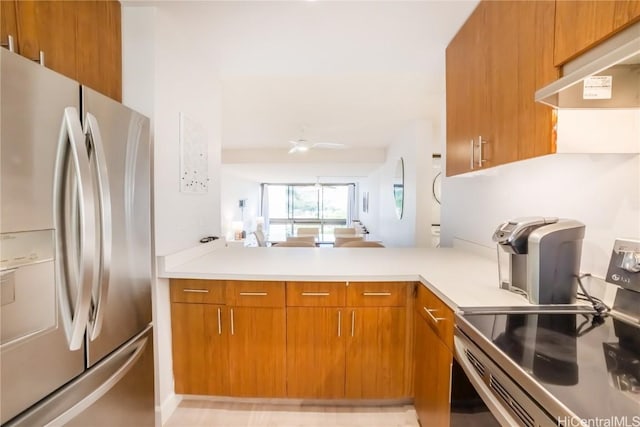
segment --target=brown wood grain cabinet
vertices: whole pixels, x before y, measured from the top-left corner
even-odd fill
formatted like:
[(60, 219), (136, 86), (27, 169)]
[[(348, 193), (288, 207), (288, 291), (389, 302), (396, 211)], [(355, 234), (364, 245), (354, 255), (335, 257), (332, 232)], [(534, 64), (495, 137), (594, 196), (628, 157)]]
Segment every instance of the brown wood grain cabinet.
[(98, 1), (66, 1), (2, 0), (0, 40), (4, 45), (7, 35), (14, 35), (15, 51), (21, 55), (34, 60), (39, 60), (41, 51), (44, 55), (44, 63), (46, 67), (54, 70), (116, 100), (121, 102), (122, 86), (121, 7), (118, 0)]
[(366, 307), (362, 308), (350, 307), (347, 314), (348, 322), (346, 345), (346, 365), (345, 394), (347, 398), (358, 399), (378, 399), (407, 397), (404, 393), (405, 377), (406, 307)]
[(286, 393), (285, 361), (286, 347), (286, 324), (284, 302), (284, 282), (248, 282), (172, 279), (170, 284), (173, 364), (176, 393), (189, 394), (222, 395), (244, 397), (284, 397)]
[(412, 302), (413, 282), (291, 282), (172, 279), (170, 285), (175, 386), (177, 393), (237, 396), (242, 397), (280, 397), (330, 399), (393, 399), (410, 397), (412, 392), (413, 320)]
[(453, 313), (444, 303), (424, 287), (420, 286), (418, 290), (415, 321), (415, 346), (414, 403), (419, 420), (423, 426), (444, 427), (449, 426), (450, 414), (450, 382), (453, 359), (452, 345), (453, 341)]
[(287, 393), (288, 397), (301, 398), (337, 399), (345, 397), (345, 348), (346, 338), (345, 309), (335, 307), (287, 307)]
[(558, 73), (553, 63), (553, 48), (555, 3), (546, 1), (481, 1), (446, 49), (446, 109), (447, 113), (446, 164), (447, 176), (483, 169), (554, 152), (552, 109), (534, 103), (534, 90), (555, 79)]
[(15, 1), (0, 1), (0, 44), (5, 48), (9, 48), (9, 36), (13, 37), (14, 49), (17, 53), (18, 50), (17, 27), (17, 18), (16, 5)]
[(172, 302), (171, 307), (173, 369), (175, 384), (175, 392), (181, 394), (228, 395), (229, 383), (228, 334), (222, 332), (220, 324), (225, 307), (221, 305), (198, 303), (190, 303)]
[(408, 293), (413, 288), (404, 282), (352, 282), (348, 283), (312, 282), (287, 282), (287, 366), (288, 396), (302, 398), (324, 398), (379, 399), (408, 397), (410, 393), (406, 383), (409, 345), (407, 323), (412, 313), (407, 310)]
[(581, 0), (577, 1), (563, 0), (556, 3), (554, 63), (559, 66), (579, 55), (595, 45), (635, 22), (640, 21), (640, 0), (618, 0), (614, 1), (598, 0)]

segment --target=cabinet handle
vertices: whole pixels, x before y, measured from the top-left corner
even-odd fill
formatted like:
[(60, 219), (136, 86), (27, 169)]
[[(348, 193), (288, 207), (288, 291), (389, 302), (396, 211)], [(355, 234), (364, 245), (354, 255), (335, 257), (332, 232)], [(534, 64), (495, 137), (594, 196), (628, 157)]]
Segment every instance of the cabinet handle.
[(432, 313), (433, 311), (437, 311), (439, 310), (431, 309), (426, 308), (428, 307), (423, 307), (424, 310), (435, 323), (436, 325), (442, 320), (447, 320), (444, 318), (439, 318), (435, 317)]
[(474, 164), (475, 157), (474, 154), (474, 150), (475, 146), (474, 141), (472, 138), (470, 141), (470, 169), (473, 170), (475, 165)]
[(39, 53), (39, 55), (37, 59), (33, 59), (33, 61), (38, 63), (42, 66), (45, 66), (45, 55), (44, 51), (40, 50)]
[(14, 39), (12, 35), (8, 35), (6, 43), (1, 43), (1, 46), (7, 48), (11, 52), (15, 52), (15, 50)]
[(217, 310), (218, 332), (219, 336), (220, 335), (222, 334), (221, 323), (221, 310), (219, 307)]
[(363, 292), (363, 296), (391, 296), (391, 292)]
[(481, 135), (478, 138), (478, 149), (479, 153), (478, 160), (478, 167), (482, 167), (484, 162), (486, 161), (483, 157), (483, 144), (486, 144), (487, 142), (485, 139), (484, 141)]
[(329, 296), (330, 294), (330, 292), (302, 292), (301, 295), (304, 296)]
[(230, 309), (230, 319), (231, 335), (234, 335), (234, 313), (233, 309)]
[(341, 312), (342, 311), (338, 310), (338, 325), (337, 336), (340, 337), (341, 335)]
[(242, 296), (266, 296), (269, 294), (266, 292), (240, 292), (239, 295)]
[(206, 289), (197, 289), (185, 288), (184, 287), (183, 292), (192, 293), (207, 293), (210, 291)]
[(355, 311), (356, 310), (352, 311), (351, 320), (351, 337), (354, 337), (355, 319)]

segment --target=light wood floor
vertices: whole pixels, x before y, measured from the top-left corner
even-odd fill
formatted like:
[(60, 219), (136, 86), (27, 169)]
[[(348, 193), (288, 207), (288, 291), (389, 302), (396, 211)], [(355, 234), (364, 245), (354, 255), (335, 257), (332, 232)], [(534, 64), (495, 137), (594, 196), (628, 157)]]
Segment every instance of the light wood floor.
[(217, 402), (205, 400), (183, 400), (164, 426), (167, 427), (280, 427), (419, 427), (414, 408), (410, 405), (377, 407), (330, 406), (282, 404), (264, 404)]

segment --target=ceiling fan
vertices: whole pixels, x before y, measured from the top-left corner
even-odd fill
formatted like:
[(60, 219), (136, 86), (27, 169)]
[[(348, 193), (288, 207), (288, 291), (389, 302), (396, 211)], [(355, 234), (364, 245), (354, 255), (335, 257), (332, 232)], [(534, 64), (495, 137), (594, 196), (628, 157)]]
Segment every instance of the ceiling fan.
[(300, 138), (302, 139), (288, 141), (293, 145), (288, 152), (290, 154), (305, 152), (311, 149), (341, 149), (346, 148), (346, 145), (341, 143), (319, 142), (314, 143), (307, 140)]

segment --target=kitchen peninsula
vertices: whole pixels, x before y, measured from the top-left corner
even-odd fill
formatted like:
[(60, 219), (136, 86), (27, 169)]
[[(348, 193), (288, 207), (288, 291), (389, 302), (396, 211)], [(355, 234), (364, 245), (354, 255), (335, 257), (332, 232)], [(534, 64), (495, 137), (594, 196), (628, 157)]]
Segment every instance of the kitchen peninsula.
[(433, 425), (448, 425), (450, 374), (453, 361), (453, 312), (465, 307), (528, 305), (527, 299), (498, 288), (497, 264), (489, 257), (460, 249), (382, 248), (262, 248), (223, 247), (213, 242), (159, 259), (159, 276), (170, 279), (173, 367), (176, 394), (263, 398), (329, 399), (386, 401), (413, 400), (420, 419)]

